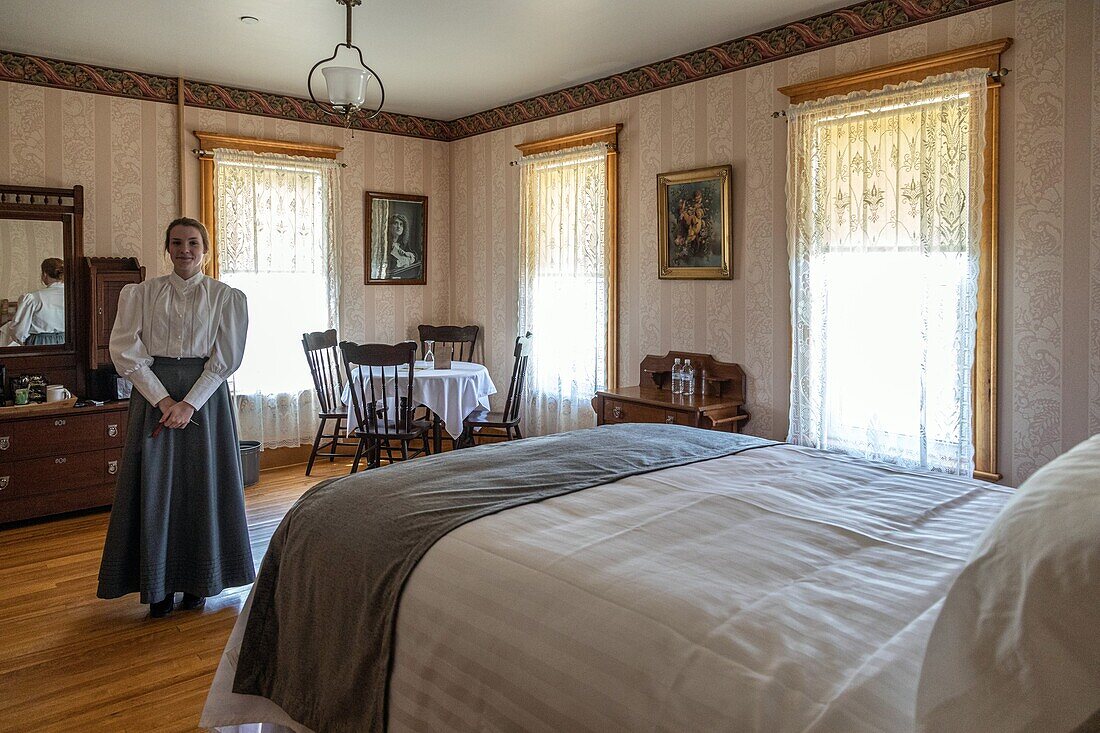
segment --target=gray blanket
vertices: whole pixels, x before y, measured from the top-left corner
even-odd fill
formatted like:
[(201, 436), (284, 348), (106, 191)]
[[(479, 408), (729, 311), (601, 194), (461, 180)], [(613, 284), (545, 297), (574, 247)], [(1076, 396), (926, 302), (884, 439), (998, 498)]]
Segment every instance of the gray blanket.
[(270, 698), (295, 720), (319, 732), (385, 730), (387, 691), (398, 603), (404, 584), (421, 557), (445, 534), (470, 521), (500, 511), (647, 472), (724, 456), (775, 443), (747, 436), (656, 424), (623, 424), (468, 449), (364, 472), (319, 484), (296, 502), (275, 532), (256, 581), (251, 612), (243, 638), (233, 691)]

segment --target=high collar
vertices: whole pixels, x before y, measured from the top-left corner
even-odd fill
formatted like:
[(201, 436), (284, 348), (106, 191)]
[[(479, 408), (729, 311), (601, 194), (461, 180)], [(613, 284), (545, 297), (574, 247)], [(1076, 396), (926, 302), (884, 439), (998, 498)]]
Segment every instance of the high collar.
[(192, 290), (206, 277), (201, 271), (197, 273), (190, 278), (185, 280), (173, 271), (169, 274), (168, 278), (175, 290), (182, 293), (186, 293)]
[(62, 281), (56, 281), (46, 286), (46, 288), (51, 288), (58, 287), (63, 288), (64, 286), (64, 282)]

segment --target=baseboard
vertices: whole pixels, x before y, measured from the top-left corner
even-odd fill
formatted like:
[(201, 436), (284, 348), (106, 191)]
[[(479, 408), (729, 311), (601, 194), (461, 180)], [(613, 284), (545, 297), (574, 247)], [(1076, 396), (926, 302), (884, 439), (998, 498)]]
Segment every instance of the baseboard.
[(266, 449), (260, 452), (260, 471), (264, 470), (306, 463), (309, 458), (312, 446), (308, 445), (299, 445), (301, 446), (270, 449)]

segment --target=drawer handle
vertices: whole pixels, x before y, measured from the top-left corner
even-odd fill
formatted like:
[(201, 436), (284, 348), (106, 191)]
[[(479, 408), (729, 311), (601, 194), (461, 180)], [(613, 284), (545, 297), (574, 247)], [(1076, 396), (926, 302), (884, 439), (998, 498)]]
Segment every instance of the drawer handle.
[(0, 450), (8, 450), (10, 445), (10, 436), (0, 436)]
[(64, 419), (56, 419), (53, 424), (57, 427), (62, 427), (66, 425), (66, 420)]
[(6, 489), (10, 482), (10, 476), (0, 476), (0, 490)]
[(116, 437), (118, 434), (118, 424), (109, 424), (107, 432), (109, 437)]
[(115, 475), (118, 470), (118, 460), (109, 460), (107, 466), (109, 475)]
[(57, 457), (59, 458), (55, 458), (55, 464), (61, 465), (66, 463), (68, 458), (64, 457)]
[(675, 415), (673, 414), (666, 414), (665, 423), (670, 424), (674, 423), (675, 421)]
[(614, 406), (612, 409), (612, 414), (614, 418), (619, 419), (623, 418), (623, 412), (622, 408), (618, 406)]

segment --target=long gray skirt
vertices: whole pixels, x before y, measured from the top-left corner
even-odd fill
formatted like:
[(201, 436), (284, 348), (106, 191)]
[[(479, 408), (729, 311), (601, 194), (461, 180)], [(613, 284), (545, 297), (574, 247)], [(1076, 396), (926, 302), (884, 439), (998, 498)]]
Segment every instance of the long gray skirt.
[(44, 332), (42, 333), (29, 334), (26, 341), (26, 346), (39, 345), (48, 345), (63, 344), (65, 341), (65, 332)]
[[(126, 445), (117, 484), (99, 575), (98, 596), (109, 599), (140, 591), (142, 604), (159, 601), (170, 593), (183, 592), (206, 597), (215, 596), (225, 588), (250, 584), (255, 577), (245, 513), (237, 429), (227, 387), (224, 383), (194, 416), (195, 423), (183, 429), (163, 429), (156, 438), (150, 437), (162, 414), (135, 389), (131, 397)], [(204, 358), (179, 359), (156, 357), (152, 369), (174, 400), (182, 400), (203, 370)]]

